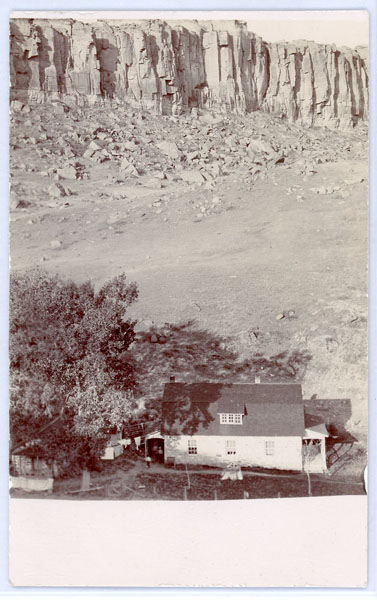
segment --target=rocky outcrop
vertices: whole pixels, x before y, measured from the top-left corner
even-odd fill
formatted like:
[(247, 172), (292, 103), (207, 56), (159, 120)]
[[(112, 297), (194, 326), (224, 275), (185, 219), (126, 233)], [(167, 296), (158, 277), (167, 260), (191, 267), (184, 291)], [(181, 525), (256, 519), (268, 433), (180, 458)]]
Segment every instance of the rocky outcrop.
[(10, 64), (11, 98), (26, 103), (58, 100), (83, 105), (109, 101), (130, 103), (157, 114), (176, 114), (193, 109), (243, 113), (259, 110), (270, 112), (303, 124), (349, 127), (368, 118), (368, 72), (367, 53), (362, 47), (354, 50), (304, 41), (269, 44), (247, 30), (246, 24), (238, 21), (210, 22), (187, 21), (177, 24), (160, 21), (99, 21), (88, 23), (70, 20), (14, 19), (11, 23)]

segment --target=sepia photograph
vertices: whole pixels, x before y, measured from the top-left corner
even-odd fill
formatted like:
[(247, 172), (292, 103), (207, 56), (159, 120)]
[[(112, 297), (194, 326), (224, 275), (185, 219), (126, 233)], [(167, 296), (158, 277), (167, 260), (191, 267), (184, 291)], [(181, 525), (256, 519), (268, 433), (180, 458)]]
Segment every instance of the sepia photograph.
[(187, 13), (138, 18), (98, 12), (87, 13), (13, 13), (10, 19), (10, 203), (10, 393), (10, 495), (12, 500), (81, 501), (208, 501), (219, 507), (225, 501), (367, 495), (368, 380), (368, 11), (319, 12), (315, 15), (247, 12), (239, 19)]

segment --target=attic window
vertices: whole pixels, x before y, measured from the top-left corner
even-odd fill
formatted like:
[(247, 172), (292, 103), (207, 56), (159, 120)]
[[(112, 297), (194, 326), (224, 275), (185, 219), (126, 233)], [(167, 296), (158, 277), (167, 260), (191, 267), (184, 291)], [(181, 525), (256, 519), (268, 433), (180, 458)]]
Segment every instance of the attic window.
[(242, 424), (242, 414), (236, 413), (220, 413), (220, 423), (223, 424)]

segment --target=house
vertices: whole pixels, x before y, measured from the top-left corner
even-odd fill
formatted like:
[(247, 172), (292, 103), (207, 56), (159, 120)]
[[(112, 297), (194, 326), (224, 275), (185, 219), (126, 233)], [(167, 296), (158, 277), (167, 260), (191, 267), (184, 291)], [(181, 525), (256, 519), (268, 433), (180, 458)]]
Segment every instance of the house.
[(40, 435), (53, 427), (56, 432), (62, 425), (62, 417), (64, 410), (63, 406), (60, 413), (54, 418), (40, 429), (34, 439), (30, 440), (18, 440), (17, 443), (13, 443), (10, 453), (10, 480), (12, 489), (21, 489), (27, 491), (52, 491), (54, 478), (59, 476), (60, 471), (59, 466), (56, 460), (47, 460)]
[(164, 440), (164, 457), (166, 463), (180, 463), (223, 466), (229, 463), (237, 463), (241, 465), (301, 471), (322, 472), (326, 470), (326, 439), (329, 434), (322, 420), (305, 413), (301, 384), (239, 384), (197, 383), (191, 384), (171, 382), (165, 385), (162, 404), (163, 414), (161, 434)]
[(40, 448), (32, 445), (30, 446), (24, 447), (16, 451), (11, 454), (11, 471), (14, 475), (28, 477), (28, 476), (43, 477), (54, 477), (58, 476), (59, 472), (58, 466), (56, 462), (48, 463), (43, 456), (43, 453)]
[(43, 456), (43, 452), (40, 447), (33, 445), (29, 445), (20, 448), (12, 453), (10, 459), (10, 477), (11, 489), (19, 489), (30, 492), (33, 491), (52, 491), (54, 479), (59, 473), (57, 462), (48, 463)]

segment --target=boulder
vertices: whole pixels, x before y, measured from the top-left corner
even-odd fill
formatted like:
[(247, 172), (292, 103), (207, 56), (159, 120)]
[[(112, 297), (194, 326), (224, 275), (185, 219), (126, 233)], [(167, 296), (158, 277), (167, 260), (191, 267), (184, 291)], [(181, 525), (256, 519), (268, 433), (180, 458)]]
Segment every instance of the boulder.
[(200, 157), (200, 152), (198, 151), (192, 151), (194, 152), (189, 152), (187, 155), (187, 160), (191, 162), (192, 160), (199, 159)]
[(163, 154), (167, 155), (168, 156), (173, 159), (177, 159), (179, 158), (181, 153), (180, 152), (177, 146), (174, 142), (170, 142), (165, 140), (157, 144), (157, 146)]
[(65, 113), (65, 110), (64, 105), (60, 104), (52, 104), (52, 107), (54, 114), (60, 115)]
[(96, 142), (94, 140), (89, 143), (87, 150), (92, 150), (93, 152), (95, 151), (102, 150), (102, 146), (101, 146)]
[(72, 165), (67, 165), (67, 166), (57, 169), (57, 174), (61, 177), (65, 179), (68, 179), (75, 180), (77, 176), (76, 168)]
[(66, 191), (64, 187), (60, 184), (56, 182), (54, 182), (49, 186), (48, 190), (48, 194), (53, 197), (58, 198), (66, 196)]
[(271, 145), (267, 142), (263, 140), (255, 139), (251, 140), (250, 140), (248, 148), (249, 154), (250, 152), (257, 153), (261, 153), (259, 152), (270, 154), (273, 152)]
[(187, 170), (181, 172), (180, 175), (183, 180), (190, 184), (198, 183), (202, 183), (206, 180), (205, 179), (201, 173), (200, 171)]
[(122, 161), (120, 165), (120, 174), (124, 177), (138, 177), (139, 173), (135, 166), (125, 157)]
[(11, 103), (11, 107), (14, 112), (20, 112), (22, 109), (24, 105), (21, 101), (17, 100), (15, 100)]

